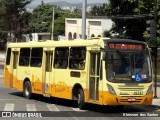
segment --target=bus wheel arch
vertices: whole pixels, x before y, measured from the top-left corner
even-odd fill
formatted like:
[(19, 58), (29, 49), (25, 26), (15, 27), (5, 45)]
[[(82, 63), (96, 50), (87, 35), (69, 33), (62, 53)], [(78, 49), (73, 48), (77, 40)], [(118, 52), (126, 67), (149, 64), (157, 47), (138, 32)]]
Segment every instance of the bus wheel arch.
[(85, 109), (85, 97), (83, 89), (81, 85), (79, 84), (75, 84), (72, 90), (72, 98), (73, 100), (77, 100), (78, 104), (78, 107), (81, 109)]
[(30, 99), (32, 95), (32, 91), (31, 84), (30, 80), (27, 78), (26, 78), (23, 83), (23, 96), (28, 99)]

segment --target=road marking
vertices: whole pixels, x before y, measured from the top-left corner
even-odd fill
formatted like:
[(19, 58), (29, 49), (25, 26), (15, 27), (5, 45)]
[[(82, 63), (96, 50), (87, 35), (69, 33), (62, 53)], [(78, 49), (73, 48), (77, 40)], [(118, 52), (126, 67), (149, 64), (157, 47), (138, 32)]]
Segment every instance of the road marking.
[(47, 104), (48, 109), (51, 111), (59, 111), (59, 109), (53, 104)]
[(14, 104), (10, 103), (7, 103), (4, 108), (4, 111), (13, 111), (14, 109)]
[(159, 107), (158, 110), (155, 111), (160, 111), (160, 109)]
[(27, 110), (28, 111), (36, 111), (36, 108), (34, 104), (26, 104)]
[(79, 120), (79, 119), (75, 117), (72, 113), (69, 112), (69, 113), (72, 117), (73, 118), (75, 119), (73, 120)]
[(88, 110), (81, 110), (78, 108), (71, 108), (75, 111), (82, 112), (86, 112)]
[(0, 99), (0, 101), (4, 101), (3, 100), (5, 101), (8, 100), (27, 100), (25, 99)]

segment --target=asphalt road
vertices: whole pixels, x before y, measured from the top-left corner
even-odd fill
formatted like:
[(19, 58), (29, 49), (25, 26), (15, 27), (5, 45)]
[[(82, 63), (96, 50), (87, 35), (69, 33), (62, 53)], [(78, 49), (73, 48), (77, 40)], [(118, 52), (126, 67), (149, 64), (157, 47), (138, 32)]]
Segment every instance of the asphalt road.
[[(97, 105), (87, 104), (87, 106), (86, 110), (79, 110), (77, 106), (75, 101), (66, 100), (62, 99), (54, 98), (47, 98), (40, 95), (34, 95), (33, 99), (29, 99), (29, 100), (24, 98), (22, 92), (16, 91), (18, 90), (10, 89), (6, 88), (4, 84), (2, 79), (0, 79), (0, 116), (5, 116), (7, 112), (11, 112), (12, 118), (9, 118), (13, 120), (22, 119), (22, 118), (18, 118), (17, 116), (22, 117), (23, 115), (23, 119), (34, 119), (32, 118), (35, 114), (39, 118), (35, 118), (41, 120), (46, 119), (59, 120), (63, 119), (68, 120), (104, 120), (108, 119), (117, 120), (126, 119), (124, 120), (137, 119), (143, 119), (148, 120), (152, 119), (158, 120), (160, 116), (160, 107), (158, 106), (127, 106), (123, 109), (125, 110), (118, 111), (117, 110), (110, 107), (99, 106)], [(147, 116), (145, 117), (134, 117), (137, 115), (139, 116), (143, 114)], [(158, 117), (154, 117), (152, 116), (158, 115)], [(0, 117), (0, 120), (5, 118)], [(25, 117), (30, 117), (31, 118), (27, 118)]]

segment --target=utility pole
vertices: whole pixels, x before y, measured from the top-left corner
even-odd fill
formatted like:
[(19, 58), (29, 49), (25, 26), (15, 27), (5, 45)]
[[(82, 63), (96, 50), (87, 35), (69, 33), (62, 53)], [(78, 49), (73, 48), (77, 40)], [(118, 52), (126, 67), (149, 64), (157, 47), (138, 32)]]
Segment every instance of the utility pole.
[(54, 7), (53, 5), (53, 9), (52, 22), (52, 31), (51, 36), (51, 40), (53, 40), (54, 27)]
[(90, 36), (90, 25), (88, 23), (88, 39)]
[(157, 49), (158, 45), (157, 44), (157, 38), (156, 34), (157, 30), (157, 0), (154, 0), (154, 14), (155, 28), (155, 35), (154, 48), (154, 70), (155, 74), (154, 79), (155, 79), (154, 83), (156, 83), (154, 85), (155, 89), (154, 92), (155, 90), (154, 98), (157, 98), (157, 51), (158, 53)]
[(86, 12), (87, 0), (83, 0), (82, 7), (82, 39), (86, 39)]

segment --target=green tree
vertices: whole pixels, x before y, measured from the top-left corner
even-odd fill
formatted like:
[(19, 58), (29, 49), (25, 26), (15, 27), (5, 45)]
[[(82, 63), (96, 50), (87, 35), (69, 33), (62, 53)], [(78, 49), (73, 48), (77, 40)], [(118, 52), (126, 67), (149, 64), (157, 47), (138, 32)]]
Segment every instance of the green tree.
[(109, 31), (105, 30), (103, 33), (103, 37), (111, 37), (111, 35)]
[(3, 49), (3, 44), (6, 43), (7, 39), (7, 33), (4, 32), (4, 26), (5, 22), (3, 21), (5, 21), (4, 17), (5, 15), (4, 6), (0, 0), (0, 49)]
[(12, 32), (14, 36), (13, 41), (20, 41), (18, 42), (22, 41), (22, 34), (27, 32), (28, 31), (27, 27), (28, 29), (28, 20), (30, 15), (26, 10), (25, 6), (29, 4), (33, 0), (1, 0), (0, 2), (1, 6), (3, 6), (0, 11), (3, 15), (3, 19), (1, 19), (0, 24), (2, 29), (6, 31), (10, 31)]
[[(41, 4), (43, 5), (39, 5), (36, 9), (34, 9), (32, 16), (32, 18), (30, 22), (30, 28), (32, 31), (33, 32), (50, 32), (51, 34), (52, 28), (52, 23), (53, 9), (53, 5), (45, 4)], [(54, 33), (53, 31), (54, 35), (54, 39), (57, 39), (58, 35), (64, 35), (65, 33), (65, 18), (71, 18), (80, 17), (78, 12), (72, 13), (71, 12), (67, 10), (63, 10), (60, 8), (56, 6), (54, 6)]]
[[(109, 4), (106, 4), (105, 11), (106, 11), (108, 16), (115, 16), (111, 19), (115, 22), (114, 23), (112, 30), (114, 32), (116, 32), (124, 36), (129, 36), (133, 39), (141, 40), (142, 41), (146, 41), (145, 36), (144, 38), (144, 33), (146, 30), (146, 21), (153, 18), (152, 12), (154, 11), (154, 2), (151, 0), (109, 0)], [(157, 12), (160, 11), (160, 0), (156, 0), (158, 1), (157, 7), (158, 6)]]
[(94, 16), (98, 16), (99, 15), (98, 8), (95, 4), (92, 8), (91, 13), (90, 11), (89, 15)]
[(39, 32), (48, 32), (48, 26), (49, 28), (51, 21), (52, 23), (52, 17), (53, 5), (45, 4), (41, 4), (43, 5), (39, 5), (35, 10), (34, 8), (31, 19), (29, 25), (30, 29), (32, 33)]
[(57, 39), (58, 35), (65, 35), (65, 18), (78, 18), (82, 17), (78, 14), (76, 13), (78, 12), (72, 13), (71, 12), (64, 10), (59, 11), (55, 12), (58, 14), (57, 18), (55, 19), (54, 34), (54, 38)]

